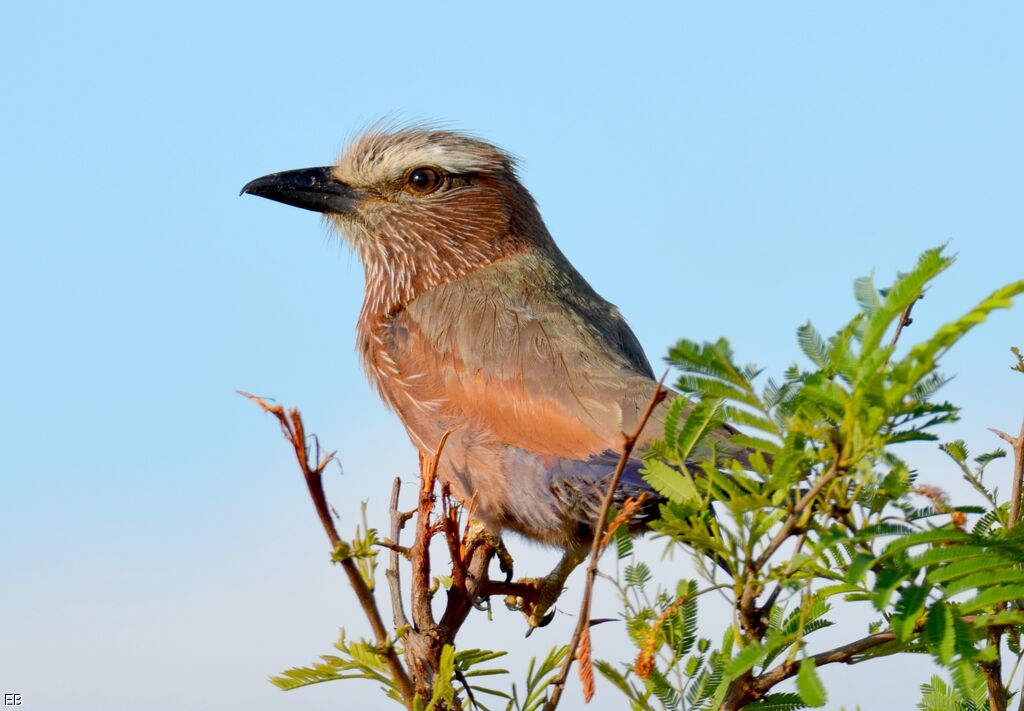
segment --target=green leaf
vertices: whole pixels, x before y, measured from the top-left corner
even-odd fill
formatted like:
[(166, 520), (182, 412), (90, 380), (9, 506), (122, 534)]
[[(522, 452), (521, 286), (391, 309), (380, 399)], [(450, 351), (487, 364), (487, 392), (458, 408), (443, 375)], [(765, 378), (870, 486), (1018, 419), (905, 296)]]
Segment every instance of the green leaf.
[(680, 461), (687, 461), (696, 447), (708, 432), (719, 424), (717, 412), (722, 403), (721, 399), (701, 400), (691, 412), (683, 424), (676, 443), (676, 455)]
[(863, 579), (865, 574), (873, 563), (875, 559), (874, 557), (863, 553), (859, 553), (855, 555), (847, 569), (845, 578), (848, 583), (855, 584), (860, 583)]
[(681, 416), (685, 408), (689, 404), (686, 398), (679, 397), (671, 400), (664, 419), (664, 440), (672, 446), (676, 442), (678, 434), (678, 426)]
[(632, 536), (629, 530), (628, 526), (619, 526), (615, 531), (613, 535), (616, 548), (617, 558), (620, 560), (629, 556), (633, 551), (633, 545)]
[(969, 545), (962, 545), (939, 548), (933, 548), (919, 555), (912, 557), (908, 562), (910, 566), (917, 568), (955, 561), (961, 561), (981, 557), (990, 556), (991, 552), (984, 547)]
[(624, 573), (625, 580), (628, 586), (635, 587), (642, 587), (652, 579), (651, 571), (648, 565), (641, 561), (627, 566)]
[(1015, 583), (1024, 585), (1024, 571), (1016, 568), (1004, 568), (1002, 569), (984, 571), (965, 576), (947, 585), (944, 592), (947, 597), (951, 597), (961, 592), (969, 590), (981, 590), (993, 587), (997, 585), (1013, 584)]
[(456, 693), (452, 684), (455, 668), (455, 651), (453, 646), (446, 644), (442, 650), (439, 666), (434, 678), (432, 698), (426, 707), (426, 711), (435, 711), (443, 703), (445, 708), (450, 708), (454, 703)]
[(863, 312), (869, 317), (878, 311), (881, 307), (881, 302), (879, 292), (875, 285), (872, 276), (867, 276), (855, 279), (854, 284), (854, 295)]
[(644, 467), (640, 472), (644, 479), (660, 494), (672, 502), (678, 504), (692, 504), (699, 503), (700, 496), (694, 483), (688, 472), (682, 472), (658, 459), (648, 456), (644, 461)]
[(916, 379), (924, 376), (934, 368), (935, 361), (970, 330), (975, 326), (983, 322), (992, 311), (1012, 306), (1012, 299), (1024, 292), (1024, 279), (998, 289), (961, 317), (942, 326), (930, 340), (915, 345), (899, 365), (909, 372), (919, 374)]
[(958, 463), (963, 463), (967, 460), (969, 455), (967, 447), (963, 440), (956, 440), (951, 442), (945, 443), (939, 446), (939, 449), (944, 452)]
[(973, 689), (965, 689), (963, 684), (959, 684), (955, 687), (947, 684), (944, 680), (937, 676), (932, 676), (929, 682), (922, 684), (920, 688), (922, 695), (917, 708), (923, 711), (988, 711), (986, 684), (984, 677), (980, 678), (980, 685), (976, 683)]
[(925, 635), (930, 649), (940, 664), (947, 665), (952, 662), (955, 651), (956, 635), (952, 611), (946, 603), (937, 603), (928, 610), (925, 626)]
[(981, 610), (996, 603), (1013, 601), (1024, 600), (1024, 584), (1019, 584), (1015, 585), (999, 586), (980, 593), (975, 597), (963, 603), (960, 610), (965, 613), (969, 613)]
[(755, 452), (764, 452), (774, 456), (778, 454), (780, 450), (780, 446), (776, 443), (766, 439), (738, 433), (729, 437), (729, 442), (741, 448)]
[(916, 545), (940, 543), (956, 543), (974, 540), (971, 536), (951, 527), (920, 532), (909, 533), (891, 542), (884, 551), (883, 556), (889, 556)]
[(809, 707), (823, 707), (827, 701), (827, 696), (824, 686), (816, 672), (814, 659), (806, 658), (801, 661), (797, 679), (797, 688), (801, 698)]
[(864, 293), (857, 292), (858, 299), (868, 316), (861, 339), (864, 353), (873, 353), (888, 329), (904, 310), (920, 297), (926, 284), (953, 263), (953, 258), (942, 256), (943, 247), (926, 250), (920, 257), (917, 264), (911, 272), (900, 276), (886, 294), (884, 303), (879, 305), (877, 301), (877, 293), (872, 300), (867, 293), (866, 287), (862, 287)]
[(799, 346), (804, 353), (818, 368), (823, 369), (827, 368), (829, 364), (829, 360), (828, 347), (824, 339), (811, 323), (807, 322), (798, 328), (797, 333), (797, 338)]
[(916, 624), (924, 609), (924, 605), (929, 591), (927, 587), (912, 585), (904, 589), (901, 593), (891, 620), (891, 626), (896, 635), (898, 641), (904, 642), (908, 640), (914, 635)]
[(744, 711), (797, 711), (801, 709), (807, 708), (807, 704), (802, 700), (799, 694), (788, 692), (778, 693), (768, 694), (758, 701), (744, 706)]
[(1011, 558), (992, 552), (982, 555), (974, 556), (968, 559), (950, 563), (944, 566), (936, 568), (929, 572), (927, 579), (928, 583), (936, 584), (954, 580), (982, 571), (993, 570), (1004, 570), (1012, 567), (1018, 562)]
[(731, 659), (725, 669), (725, 676), (730, 679), (735, 678), (750, 670), (764, 655), (766, 651), (760, 643), (756, 642), (752, 642)]

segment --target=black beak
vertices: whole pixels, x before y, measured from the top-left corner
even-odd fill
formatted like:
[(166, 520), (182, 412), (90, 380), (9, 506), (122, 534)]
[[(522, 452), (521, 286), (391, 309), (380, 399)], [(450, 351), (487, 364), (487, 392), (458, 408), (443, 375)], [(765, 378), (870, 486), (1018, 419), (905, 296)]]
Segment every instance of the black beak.
[(347, 185), (334, 178), (330, 167), (320, 167), (275, 173), (258, 178), (245, 185), (240, 193), (262, 197), (296, 207), (323, 213), (335, 213), (350, 214), (354, 212), (356, 203), (363, 197), (362, 192)]

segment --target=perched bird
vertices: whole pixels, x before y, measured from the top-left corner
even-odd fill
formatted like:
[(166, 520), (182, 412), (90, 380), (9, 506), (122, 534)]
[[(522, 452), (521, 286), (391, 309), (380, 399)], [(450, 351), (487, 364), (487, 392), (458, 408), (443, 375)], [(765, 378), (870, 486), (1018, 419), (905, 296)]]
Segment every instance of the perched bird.
[[(445, 431), (450, 431), (438, 473), (460, 500), (474, 499), (477, 518), (493, 533), (509, 530), (567, 551), (559, 567), (540, 582), (542, 601), (526, 612), (531, 626), (540, 625), (569, 573), (584, 557), (600, 505), (622, 450), (623, 434), (634, 431), (657, 386), (638, 340), (617, 309), (597, 294), (560, 251), (547, 230), (534, 201), (517, 176), (515, 159), (491, 144), (457, 132), (410, 128), (392, 130), (373, 128), (352, 142), (335, 166), (281, 172), (255, 179), (242, 192), (325, 214), (356, 251), (365, 269), (365, 298), (357, 325), (358, 350), (368, 375), (386, 403), (399, 415), (413, 443), (424, 453), (433, 453)], [(617, 491), (618, 503), (651, 489), (639, 474), (643, 442), (662, 434), (665, 403), (649, 421)], [(657, 510), (657, 497), (653, 495), (633, 523), (638, 527)], [(724, 429), (715, 436), (724, 443), (731, 431)]]

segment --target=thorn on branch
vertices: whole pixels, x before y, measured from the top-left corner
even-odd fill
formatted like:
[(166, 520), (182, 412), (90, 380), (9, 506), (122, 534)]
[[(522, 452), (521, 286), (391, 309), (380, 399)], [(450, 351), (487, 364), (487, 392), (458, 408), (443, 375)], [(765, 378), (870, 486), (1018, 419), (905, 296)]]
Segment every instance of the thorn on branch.
[(410, 548), (395, 543), (390, 539), (377, 540), (374, 544), (378, 546), (389, 550), (407, 559), (410, 557)]

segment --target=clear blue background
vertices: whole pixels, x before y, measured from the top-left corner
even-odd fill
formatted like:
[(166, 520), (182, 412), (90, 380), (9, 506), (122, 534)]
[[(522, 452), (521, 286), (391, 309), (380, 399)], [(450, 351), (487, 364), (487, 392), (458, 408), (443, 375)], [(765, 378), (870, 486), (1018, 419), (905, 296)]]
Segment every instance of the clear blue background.
[[(362, 289), (360, 266), (311, 214), (236, 194), (243, 183), (266, 172), (329, 163), (353, 132), (383, 115), (442, 120), (496, 142), (523, 158), (522, 174), (563, 249), (597, 288), (624, 311), (654, 361), (679, 337), (731, 337), (739, 355), (779, 371), (798, 356), (793, 329), (809, 318), (829, 332), (852, 313), (851, 280), (872, 270), (883, 284), (927, 247), (948, 241), (960, 261), (919, 306), (907, 342), (959, 313), (994, 287), (1024, 275), (1021, 251), (1024, 210), (1024, 16), (1018, 3), (864, 3), (631, 4), (253, 3), (14, 3), (6, 7), (0, 27), (0, 405), (0, 692), (20, 692), (28, 709), (320, 709), (380, 705), (373, 686), (335, 684), (284, 694), (264, 682), (265, 676), (329, 651), (339, 625), (366, 632), (338, 570), (328, 565), (326, 544), (275, 423), (233, 392), (240, 387), (302, 407), (310, 427), (341, 454), (345, 474), (332, 473), (329, 493), (348, 531), (364, 498), (381, 524), (391, 476), (413, 476), (415, 458), (399, 426), (365, 385), (351, 342)], [(1014, 429), (1024, 408), (1024, 378), (1008, 371), (1010, 345), (1024, 345), (1024, 307), (980, 327), (944, 364), (956, 377), (944, 394), (965, 407), (963, 422), (947, 429), (982, 450), (998, 444), (985, 426)], [(911, 708), (929, 671), (927, 659), (898, 660), (830, 671), (831, 707)], [(474, 623), (468, 642), (516, 649), (510, 664), (520, 679), (527, 658), (568, 637), (572, 616), (521, 643), (522, 622), (499, 610), (494, 623)], [(924, 479), (959, 493), (954, 470), (926, 448), (918, 453)], [(598, 656), (628, 659), (619, 631), (595, 631)], [(521, 573), (539, 573), (551, 556), (516, 542)], [(621, 708), (621, 698), (604, 687), (592, 708)], [(614, 614), (615, 603), (605, 594), (596, 614)], [(686, 573), (682, 562), (663, 565), (669, 576)]]

